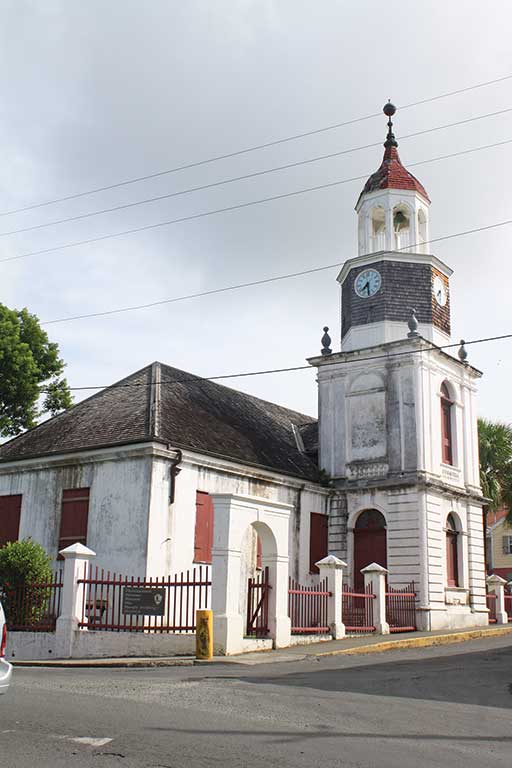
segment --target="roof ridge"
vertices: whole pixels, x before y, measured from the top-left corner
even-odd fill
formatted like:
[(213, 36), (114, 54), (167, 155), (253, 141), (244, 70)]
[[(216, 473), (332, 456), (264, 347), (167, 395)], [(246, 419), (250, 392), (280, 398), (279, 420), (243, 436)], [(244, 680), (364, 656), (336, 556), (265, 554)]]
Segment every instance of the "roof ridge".
[[(228, 390), (237, 394), (245, 398), (278, 408), (284, 412), (298, 416), (303, 417), (309, 421), (304, 422), (304, 424), (309, 424), (314, 422), (318, 422), (318, 418), (314, 417), (265, 399), (242, 391), (233, 387), (218, 383), (218, 382), (211, 379), (176, 368), (165, 363), (159, 363), (159, 365), (190, 376), (192, 380), (203, 381), (220, 388)], [(187, 383), (185, 381), (176, 383)]]

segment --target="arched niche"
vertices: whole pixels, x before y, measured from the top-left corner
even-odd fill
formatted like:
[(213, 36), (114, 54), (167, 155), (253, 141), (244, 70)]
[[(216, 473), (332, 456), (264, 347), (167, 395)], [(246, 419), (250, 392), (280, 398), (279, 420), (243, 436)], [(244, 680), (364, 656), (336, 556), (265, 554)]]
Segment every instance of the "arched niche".
[(405, 248), (408, 246), (412, 245), (412, 233), (411, 210), (407, 204), (403, 203), (400, 203), (393, 208), (393, 229), (396, 249)]
[(386, 221), (385, 210), (383, 206), (378, 205), (373, 208), (370, 213), (370, 252), (376, 252), (386, 249)]

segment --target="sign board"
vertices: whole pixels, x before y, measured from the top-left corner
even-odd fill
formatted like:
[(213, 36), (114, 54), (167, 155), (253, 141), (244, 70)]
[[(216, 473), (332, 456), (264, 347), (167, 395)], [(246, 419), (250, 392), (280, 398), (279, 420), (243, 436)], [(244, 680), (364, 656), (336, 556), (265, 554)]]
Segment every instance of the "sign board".
[(157, 587), (127, 586), (123, 590), (122, 610), (124, 615), (140, 615), (163, 616), (165, 609), (165, 588)]

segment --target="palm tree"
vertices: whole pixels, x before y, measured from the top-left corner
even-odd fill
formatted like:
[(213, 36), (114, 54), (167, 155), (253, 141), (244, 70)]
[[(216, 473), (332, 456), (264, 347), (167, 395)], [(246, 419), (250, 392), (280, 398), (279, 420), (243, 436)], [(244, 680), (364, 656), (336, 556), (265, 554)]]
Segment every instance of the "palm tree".
[(480, 462), (480, 481), (483, 494), (488, 500), (486, 511), (490, 510), (494, 511), (503, 506), (507, 507), (509, 511), (508, 517), (512, 523), (512, 426), (504, 423), (496, 422), (485, 419), (478, 419), (478, 427)]

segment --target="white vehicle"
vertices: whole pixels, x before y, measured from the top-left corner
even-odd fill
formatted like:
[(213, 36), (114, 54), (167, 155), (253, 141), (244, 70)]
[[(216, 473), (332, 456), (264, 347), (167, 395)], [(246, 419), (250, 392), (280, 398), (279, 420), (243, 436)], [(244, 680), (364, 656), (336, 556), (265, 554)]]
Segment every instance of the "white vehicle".
[(0, 602), (0, 694), (6, 693), (9, 686), (12, 674), (12, 665), (8, 663), (5, 659), (6, 642), (7, 636), (7, 631), (4, 612)]

